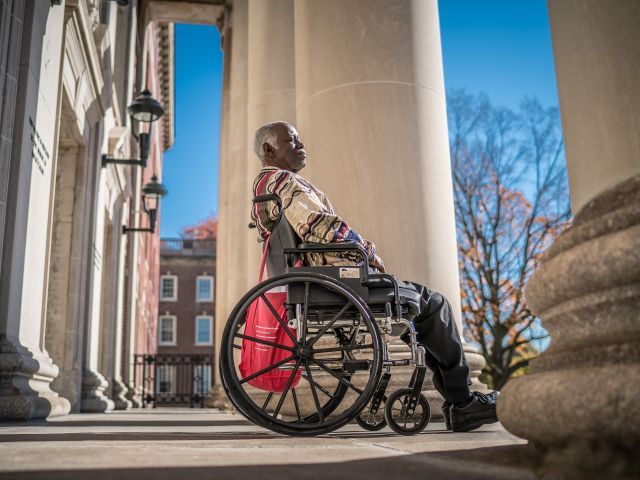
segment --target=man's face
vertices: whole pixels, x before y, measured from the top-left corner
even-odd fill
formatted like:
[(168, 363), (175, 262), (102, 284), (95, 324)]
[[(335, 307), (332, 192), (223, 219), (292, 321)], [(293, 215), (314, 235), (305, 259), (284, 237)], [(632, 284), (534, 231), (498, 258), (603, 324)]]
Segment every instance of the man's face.
[(286, 124), (280, 124), (276, 126), (277, 143), (274, 148), (267, 144), (263, 146), (266, 156), (266, 165), (275, 166), (295, 173), (302, 169), (305, 165), (306, 161), (306, 152), (297, 131), (293, 126)]

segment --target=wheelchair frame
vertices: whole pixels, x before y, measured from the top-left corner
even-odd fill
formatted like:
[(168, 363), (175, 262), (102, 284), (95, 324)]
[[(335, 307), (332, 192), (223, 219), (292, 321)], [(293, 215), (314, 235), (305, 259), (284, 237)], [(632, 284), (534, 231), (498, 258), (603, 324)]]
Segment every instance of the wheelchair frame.
[[(426, 427), (430, 418), (429, 403), (421, 392), (426, 375), (425, 348), (417, 344), (415, 325), (404, 314), (399, 282), (390, 274), (369, 272), (366, 251), (357, 243), (331, 244), (301, 244), (296, 247), (282, 248), (285, 272), (258, 284), (243, 297), (233, 310), (225, 326), (220, 354), (220, 373), (224, 389), (235, 407), (252, 422), (276, 432), (296, 436), (307, 436), (328, 433), (355, 419), (360, 426), (372, 432), (388, 425), (397, 433), (407, 435), (418, 433)], [(296, 336), (289, 334), (293, 343), (290, 347), (240, 333), (245, 322), (247, 309), (258, 297), (266, 301), (265, 293), (276, 286), (287, 288), (286, 321), (270, 307), (282, 328), (295, 328)], [(289, 358), (244, 378), (239, 376), (234, 353), (240, 347), (234, 342), (238, 338), (273, 348), (291, 351)], [(358, 278), (341, 278), (341, 267), (296, 267), (296, 261), (307, 253), (350, 252), (361, 257)], [(292, 371), (286, 388), (280, 393), (277, 407), (270, 411), (268, 407), (275, 393), (270, 391), (263, 402), (247, 385), (247, 381), (275, 369)], [(314, 410), (303, 417), (296, 387), (291, 388), (294, 375), (298, 370), (306, 380), (312, 393)], [(386, 395), (393, 367), (415, 366), (409, 386)], [(388, 345), (391, 337), (400, 335), (408, 331), (410, 358), (390, 359)], [(392, 301), (386, 301), (382, 312), (380, 302), (375, 303), (376, 316), (364, 296), (374, 288), (393, 289)], [(280, 228), (284, 210), (277, 195), (263, 195), (253, 198), (254, 203), (273, 201), (279, 207), (279, 215), (272, 232)], [(336, 387), (323, 386), (312, 378), (312, 370), (338, 380)], [(295, 409), (296, 416), (282, 414), (289, 390)], [(328, 348), (313, 348), (321, 340), (337, 344)], [(351, 382), (363, 381), (363, 371), (369, 373), (362, 389)], [(323, 354), (338, 353), (340, 358), (327, 361)], [(330, 399), (321, 406), (318, 392), (322, 393)], [(351, 403), (344, 401), (348, 394), (357, 396)], [(365, 337), (370, 337), (370, 343), (365, 343)]]

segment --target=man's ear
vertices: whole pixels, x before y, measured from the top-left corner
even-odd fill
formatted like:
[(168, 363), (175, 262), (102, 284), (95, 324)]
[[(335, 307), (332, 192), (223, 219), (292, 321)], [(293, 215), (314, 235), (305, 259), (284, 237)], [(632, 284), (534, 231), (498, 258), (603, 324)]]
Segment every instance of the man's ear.
[(264, 143), (263, 146), (263, 150), (265, 154), (266, 157), (271, 158), (274, 156), (275, 152), (274, 148), (268, 143)]

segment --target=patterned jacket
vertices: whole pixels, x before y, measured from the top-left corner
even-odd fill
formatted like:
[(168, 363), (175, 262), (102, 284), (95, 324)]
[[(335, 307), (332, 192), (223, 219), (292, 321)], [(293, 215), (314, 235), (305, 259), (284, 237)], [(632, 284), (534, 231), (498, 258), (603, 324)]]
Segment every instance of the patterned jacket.
[[(327, 196), (302, 177), (292, 172), (274, 167), (264, 167), (259, 173), (254, 182), (253, 189), (254, 196), (270, 194), (275, 194), (280, 197), (286, 218), (303, 242), (323, 243), (338, 242), (355, 242), (361, 245), (367, 252), (369, 263), (375, 266), (382, 265), (382, 261), (376, 254), (375, 245), (358, 234), (341, 218), (336, 214)], [(262, 242), (267, 238), (275, 225), (278, 215), (278, 207), (273, 201), (254, 204), (250, 217), (256, 225), (260, 236), (258, 241)], [(322, 265), (357, 265), (359, 256), (349, 252), (323, 253), (307, 254), (306, 263), (313, 266)]]

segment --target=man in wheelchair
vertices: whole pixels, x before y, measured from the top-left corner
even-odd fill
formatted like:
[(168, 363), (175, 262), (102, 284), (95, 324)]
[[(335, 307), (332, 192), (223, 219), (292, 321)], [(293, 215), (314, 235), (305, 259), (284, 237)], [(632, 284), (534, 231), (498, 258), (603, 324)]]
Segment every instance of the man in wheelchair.
[[(254, 183), (253, 190), (254, 196), (273, 195), (279, 196), (285, 218), (303, 242), (325, 244), (329, 243), (354, 242), (361, 246), (367, 256), (370, 269), (374, 272), (385, 272), (384, 263), (378, 255), (374, 244), (357, 233), (336, 213), (326, 195), (297, 173), (305, 166), (307, 156), (304, 146), (295, 128), (286, 122), (275, 122), (260, 127), (255, 134), (254, 149), (263, 166)], [(496, 422), (496, 391), (488, 395), (470, 391), (469, 371), (464, 355), (460, 337), (449, 302), (441, 294), (414, 283), (402, 282), (402, 288), (415, 290), (419, 296), (419, 311), (413, 319), (418, 344), (426, 349), (425, 364), (432, 370), (434, 385), (445, 400), (442, 408), (448, 430), (456, 431), (470, 431), (484, 424)], [(252, 218), (262, 239), (266, 239), (272, 231), (278, 218), (278, 208), (273, 201), (253, 205)], [(358, 257), (352, 252), (316, 252), (305, 254), (305, 263), (310, 266), (326, 265), (349, 266), (357, 265)]]

